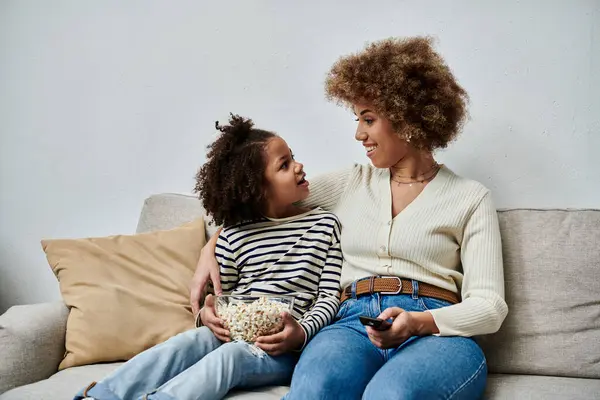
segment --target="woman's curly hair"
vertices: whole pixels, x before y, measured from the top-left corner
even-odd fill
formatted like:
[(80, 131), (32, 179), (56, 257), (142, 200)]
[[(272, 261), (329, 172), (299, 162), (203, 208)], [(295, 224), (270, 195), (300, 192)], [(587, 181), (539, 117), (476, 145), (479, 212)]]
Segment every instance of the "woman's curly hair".
[(221, 126), (216, 121), (216, 128), (223, 133), (208, 147), (207, 162), (197, 171), (194, 192), (198, 193), (208, 214), (212, 216), (214, 223), (227, 227), (238, 223), (260, 219), (265, 205), (265, 165), (264, 150), (268, 141), (277, 134), (254, 128), (252, 120), (231, 114), (229, 125)]
[(451, 71), (440, 55), (435, 52), (432, 47), (433, 39), (429, 37), (414, 37), (410, 38), (391, 38), (370, 44), (361, 52), (340, 58), (333, 66), (326, 79), (326, 94), (328, 99), (347, 106), (359, 103), (369, 104), (378, 113), (389, 120), (397, 133), (417, 148), (431, 151), (440, 148), (444, 148), (458, 135), (466, 118), (468, 98), (466, 91), (458, 84)]

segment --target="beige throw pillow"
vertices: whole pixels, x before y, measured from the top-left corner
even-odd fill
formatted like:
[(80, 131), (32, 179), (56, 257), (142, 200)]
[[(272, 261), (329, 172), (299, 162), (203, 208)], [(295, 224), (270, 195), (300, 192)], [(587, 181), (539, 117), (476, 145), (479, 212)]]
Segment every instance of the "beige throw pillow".
[(58, 369), (88, 364), (126, 360), (180, 332), (194, 328), (194, 320), (189, 303), (189, 285), (202, 247), (205, 243), (204, 223), (201, 218), (175, 229), (128, 236), (123, 235), (99, 238), (43, 240), (42, 245), (50, 265), (58, 279), (63, 299), (70, 310), (67, 323), (65, 356)]

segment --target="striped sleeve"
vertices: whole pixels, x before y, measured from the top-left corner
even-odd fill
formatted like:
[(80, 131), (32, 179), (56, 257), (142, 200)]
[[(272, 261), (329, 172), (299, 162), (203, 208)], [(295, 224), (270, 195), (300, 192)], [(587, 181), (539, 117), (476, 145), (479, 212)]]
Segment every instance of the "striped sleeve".
[(332, 322), (338, 310), (339, 304), (340, 282), (342, 263), (342, 254), (340, 242), (340, 233), (339, 224), (336, 219), (331, 240), (331, 245), (328, 250), (324, 266), (319, 280), (317, 298), (313, 306), (307, 311), (299, 322), (305, 333), (305, 342), (302, 349), (318, 331)]
[(218, 237), (215, 251), (215, 255), (220, 268), (220, 273), (222, 289), (224, 293), (229, 293), (236, 287), (239, 280), (239, 272), (236, 264), (236, 260), (234, 252), (231, 249), (225, 230), (223, 230)]

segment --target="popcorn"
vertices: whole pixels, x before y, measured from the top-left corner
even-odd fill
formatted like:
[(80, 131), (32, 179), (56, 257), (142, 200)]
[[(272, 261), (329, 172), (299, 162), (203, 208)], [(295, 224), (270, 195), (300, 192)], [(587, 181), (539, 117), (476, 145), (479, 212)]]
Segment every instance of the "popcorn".
[(267, 297), (261, 297), (257, 300), (253, 301), (243, 301), (217, 302), (217, 312), (219, 316), (223, 321), (225, 326), (230, 332), (230, 336), (232, 340), (240, 340), (248, 342), (254, 342), (258, 336), (265, 336), (277, 333), (283, 329), (282, 312), (290, 312), (291, 305), (280, 301), (270, 299)]

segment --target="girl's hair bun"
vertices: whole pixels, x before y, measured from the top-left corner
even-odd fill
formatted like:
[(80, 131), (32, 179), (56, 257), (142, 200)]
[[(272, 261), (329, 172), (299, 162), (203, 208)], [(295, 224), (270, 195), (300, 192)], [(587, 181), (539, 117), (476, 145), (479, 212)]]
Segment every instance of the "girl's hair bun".
[(242, 142), (247, 139), (251, 132), (254, 125), (251, 119), (244, 118), (236, 114), (230, 113), (229, 125), (220, 125), (219, 121), (215, 121), (215, 128), (220, 131), (225, 135), (230, 135), (234, 136), (237, 142)]

